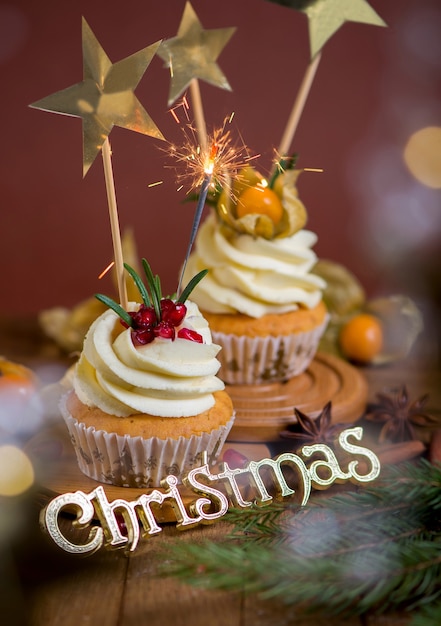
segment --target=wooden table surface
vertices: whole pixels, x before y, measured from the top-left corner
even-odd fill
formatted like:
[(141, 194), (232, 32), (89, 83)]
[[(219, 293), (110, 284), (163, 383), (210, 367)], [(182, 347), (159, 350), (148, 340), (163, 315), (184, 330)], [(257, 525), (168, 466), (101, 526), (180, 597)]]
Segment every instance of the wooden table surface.
[[(159, 535), (141, 540), (136, 550), (128, 557), (121, 551), (101, 550), (89, 558), (64, 553), (40, 530), (38, 518), (42, 503), (37, 485), (29, 498), (12, 511), (13, 531), (2, 529), (0, 576), (2, 582), (0, 596), (0, 624), (28, 624), (39, 626), (67, 626), (85, 624), (100, 626), (180, 625), (205, 626), (227, 625), (235, 626), (330, 625), (345, 624), (349, 626), (364, 625), (404, 626), (410, 619), (409, 614), (373, 616), (361, 621), (357, 617), (333, 620), (325, 615), (308, 618), (296, 615), (295, 609), (283, 607), (277, 603), (264, 601), (239, 589), (234, 593), (207, 591), (191, 587), (178, 580), (158, 577), (159, 556), (172, 542), (199, 542), (206, 539), (221, 539), (229, 527), (223, 522), (179, 532), (173, 524), (166, 524)], [(362, 369), (369, 385), (369, 399), (375, 399), (376, 392), (405, 383), (412, 398), (429, 393), (429, 410), (437, 415), (441, 414), (441, 393), (438, 345), (421, 339), (406, 360), (384, 367)], [(15, 320), (4, 318), (0, 320), (0, 354), (36, 369), (46, 382), (52, 382), (71, 362), (69, 358), (61, 355), (54, 345), (41, 334), (35, 319)], [(10, 501), (7, 506), (13, 510), (14, 506)]]

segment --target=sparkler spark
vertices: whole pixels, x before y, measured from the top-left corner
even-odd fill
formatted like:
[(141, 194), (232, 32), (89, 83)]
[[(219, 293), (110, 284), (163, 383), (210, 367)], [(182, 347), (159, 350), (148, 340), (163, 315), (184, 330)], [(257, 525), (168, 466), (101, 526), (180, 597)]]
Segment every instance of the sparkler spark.
[(110, 270), (114, 266), (115, 262), (116, 261), (111, 261), (107, 267), (99, 274), (98, 278), (99, 280), (103, 278)]
[(169, 109), (169, 111), (173, 117), (176, 123), (179, 124), (181, 123), (179, 118), (176, 112), (177, 110), (182, 109), (184, 112), (187, 122), (189, 122), (189, 116), (188, 112), (189, 108), (189, 104), (187, 99), (185, 95), (184, 95), (181, 100), (176, 106)]
[[(276, 154), (273, 160), (273, 179), (278, 175), (291, 168), (295, 166), (297, 158), (295, 154), (290, 157), (283, 157), (279, 152), (275, 151)], [(324, 170), (321, 168), (315, 168), (305, 167), (300, 169), (305, 172), (310, 172), (323, 173)]]
[[(233, 115), (225, 119), (222, 126), (214, 130), (208, 137), (207, 148), (203, 149), (197, 141), (196, 131), (190, 123), (186, 124), (181, 127), (184, 135), (184, 139), (181, 145), (169, 144), (167, 152), (173, 159), (173, 165), (165, 166), (175, 169), (177, 182), (179, 190), (186, 188), (187, 194), (198, 193), (207, 174), (211, 174), (211, 179), (209, 189), (214, 190), (217, 186), (228, 189), (231, 179), (238, 178), (240, 170), (246, 166), (250, 161), (258, 157), (258, 155), (251, 155), (247, 147), (244, 143), (234, 145), (231, 131), (225, 127), (233, 120)], [(175, 120), (179, 120), (175, 107), (171, 112)], [(187, 113), (187, 104), (181, 104), (182, 109)]]

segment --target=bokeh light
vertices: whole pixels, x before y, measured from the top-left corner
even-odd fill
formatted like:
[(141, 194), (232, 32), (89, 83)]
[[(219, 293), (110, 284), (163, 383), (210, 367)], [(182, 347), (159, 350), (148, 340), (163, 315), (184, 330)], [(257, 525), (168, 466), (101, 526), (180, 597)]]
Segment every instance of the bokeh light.
[(7, 496), (12, 497), (24, 494), (34, 483), (34, 471), (33, 466), (28, 456), (19, 448), (13, 445), (4, 445), (0, 447), (0, 496)]
[(411, 135), (404, 150), (404, 162), (413, 176), (421, 183), (433, 189), (441, 189), (441, 127), (431, 126), (420, 129)]

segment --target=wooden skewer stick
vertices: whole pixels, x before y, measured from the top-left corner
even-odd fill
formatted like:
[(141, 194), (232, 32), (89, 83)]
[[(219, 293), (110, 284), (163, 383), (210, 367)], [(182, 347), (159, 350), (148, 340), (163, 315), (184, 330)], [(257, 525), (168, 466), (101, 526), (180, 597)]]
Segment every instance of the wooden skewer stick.
[(190, 84), (190, 90), (196, 125), (196, 128), (201, 150), (204, 151), (207, 149), (207, 135), (205, 119), (203, 109), (199, 83), (197, 79), (193, 78)]
[(123, 256), (116, 197), (114, 181), (111, 158), (111, 150), (108, 138), (106, 138), (102, 147), (102, 153), (106, 187), (108, 202), (111, 230), (118, 290), (120, 303), (123, 309), (127, 310), (128, 302), (126, 283), (125, 281)]
[(277, 153), (282, 157), (288, 156), (291, 145), (302, 113), (308, 96), (318, 67), (321, 57), (321, 52), (320, 50), (310, 62), (305, 73), (297, 96), (292, 109)]

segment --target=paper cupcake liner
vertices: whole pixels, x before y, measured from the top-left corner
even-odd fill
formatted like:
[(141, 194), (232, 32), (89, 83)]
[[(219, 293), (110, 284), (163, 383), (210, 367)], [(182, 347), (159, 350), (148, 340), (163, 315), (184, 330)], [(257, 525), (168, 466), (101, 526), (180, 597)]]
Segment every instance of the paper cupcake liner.
[(142, 437), (122, 436), (86, 426), (70, 415), (62, 401), (61, 408), (76, 454), (79, 469), (87, 476), (97, 481), (124, 487), (152, 488), (160, 486), (161, 479), (168, 475), (175, 475), (181, 481), (182, 476), (194, 467), (201, 465), (202, 453), (206, 451), (210, 462), (214, 462), (220, 452), (234, 421), (234, 414), (228, 423), (210, 432), (188, 438), (170, 439), (165, 440), (155, 437), (144, 439)]
[(213, 342), (223, 347), (217, 357), (221, 364), (218, 375), (226, 384), (257, 384), (287, 380), (300, 374), (307, 369), (316, 353), (320, 339), (327, 325), (328, 318), (322, 324), (307, 332), (297, 333), (290, 335), (274, 337), (270, 336), (253, 338), (244, 336), (240, 336), (212, 331)]

